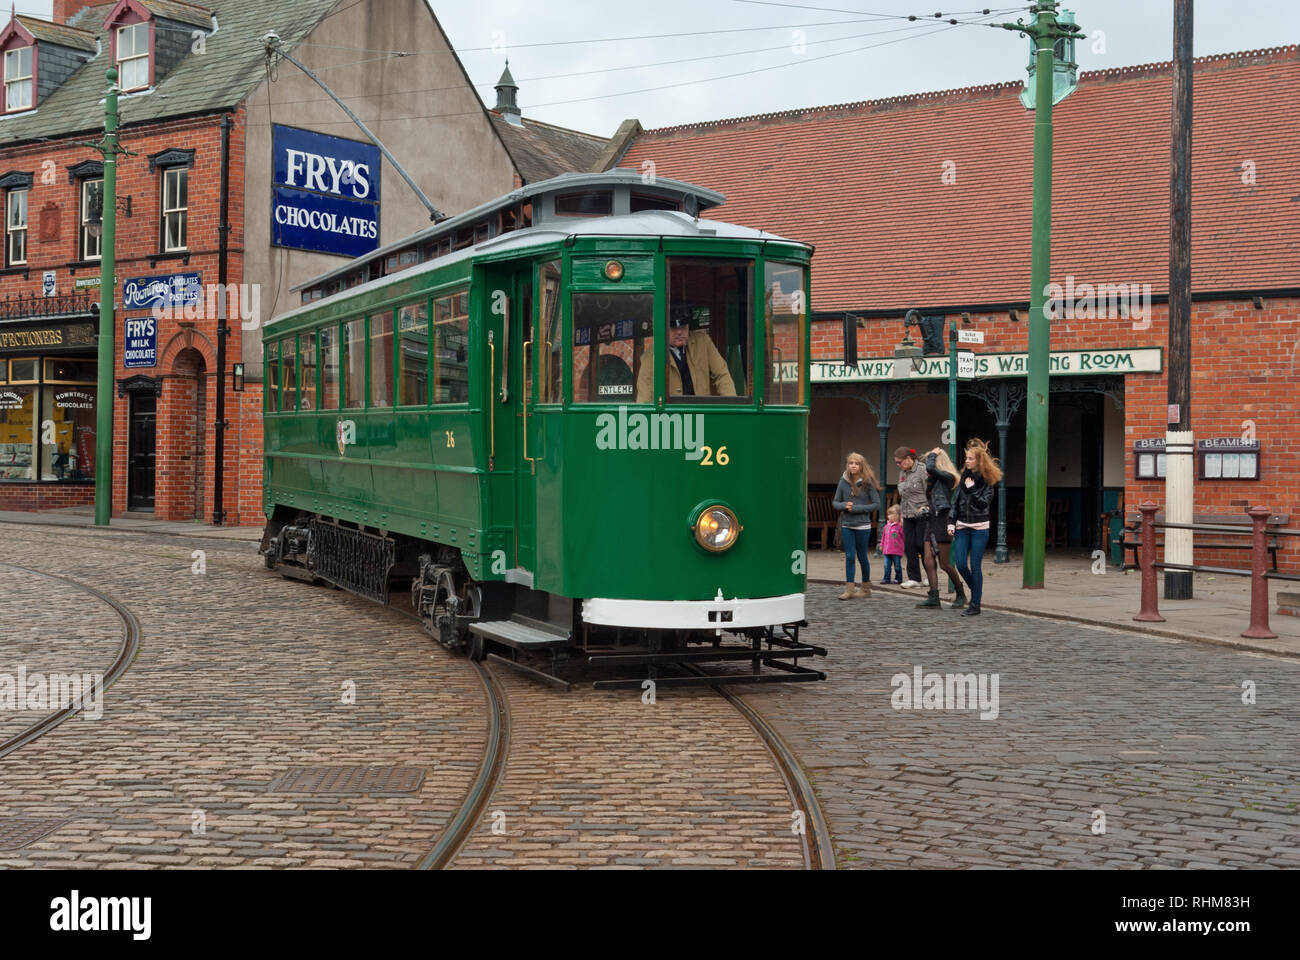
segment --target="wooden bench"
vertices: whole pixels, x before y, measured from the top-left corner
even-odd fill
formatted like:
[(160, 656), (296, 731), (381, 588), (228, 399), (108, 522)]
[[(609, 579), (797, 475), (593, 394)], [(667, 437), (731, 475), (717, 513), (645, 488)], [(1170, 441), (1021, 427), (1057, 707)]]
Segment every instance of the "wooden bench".
[[(1242, 540), (1236, 543), (1220, 542), (1197, 542), (1193, 531), (1194, 550), (1250, 550), (1254, 548), (1249, 538), (1252, 531), (1252, 520), (1243, 514), (1230, 514), (1194, 515), (1193, 523), (1238, 526), (1242, 528)], [(1141, 513), (1129, 513), (1127, 522), (1120, 533), (1121, 559), (1119, 570), (1123, 572), (1130, 567), (1140, 567), (1139, 549), (1141, 545)], [(1271, 535), (1267, 545), (1273, 572), (1278, 572), (1277, 559), (1279, 543), (1276, 535)], [(1269, 526), (1281, 526), (1287, 524), (1288, 515), (1270, 515), (1268, 522)], [(1156, 548), (1164, 548), (1163, 531), (1157, 530)], [(1130, 566), (1124, 560), (1126, 552), (1132, 550), (1133, 562)], [(1156, 513), (1156, 523), (1164, 522), (1166, 516), (1162, 513)], [(1216, 531), (1206, 534), (1224, 536), (1231, 535)]]
[(835, 531), (839, 524), (839, 517), (833, 506), (834, 494), (828, 491), (809, 491), (807, 497), (807, 521), (809, 534), (819, 534), (821, 549), (825, 549), (834, 544)]

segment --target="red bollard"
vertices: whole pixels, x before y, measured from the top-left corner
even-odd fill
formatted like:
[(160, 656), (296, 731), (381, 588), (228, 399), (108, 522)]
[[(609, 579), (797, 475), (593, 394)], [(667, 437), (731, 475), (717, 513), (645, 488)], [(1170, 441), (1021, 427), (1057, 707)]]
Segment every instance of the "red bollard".
[(1261, 639), (1272, 639), (1278, 636), (1270, 629), (1268, 612), (1269, 596), (1266, 576), (1267, 562), (1266, 523), (1271, 511), (1266, 506), (1256, 505), (1247, 510), (1253, 521), (1253, 535), (1251, 561), (1251, 599), (1250, 624), (1247, 630), (1240, 635), (1244, 638)]
[(1150, 501), (1144, 501), (1139, 508), (1142, 516), (1141, 523), (1141, 552), (1140, 565), (1142, 573), (1141, 592), (1141, 611), (1132, 619), (1143, 622), (1164, 622), (1165, 618), (1159, 615), (1158, 611), (1156, 571), (1154, 567), (1156, 546), (1154, 519), (1158, 506)]

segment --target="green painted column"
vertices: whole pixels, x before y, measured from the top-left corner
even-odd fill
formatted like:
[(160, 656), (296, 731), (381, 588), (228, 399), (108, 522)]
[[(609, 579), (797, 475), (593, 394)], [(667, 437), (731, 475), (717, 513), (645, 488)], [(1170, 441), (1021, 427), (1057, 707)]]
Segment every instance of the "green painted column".
[(1047, 460), (1049, 408), (1050, 319), (1046, 316), (1047, 288), (1050, 281), (1053, 141), (1054, 47), (1056, 39), (1056, 2), (1040, 2), (1033, 36), (1037, 42), (1034, 142), (1034, 177), (1032, 223), (1031, 304), (1029, 314), (1023, 568), (1023, 588), (1036, 590), (1044, 586)]
[(115, 344), (116, 322), (114, 307), (115, 299), (115, 239), (117, 135), (118, 120), (117, 71), (111, 68), (105, 73), (109, 86), (106, 98), (105, 136), (100, 146), (104, 159), (104, 174), (102, 211), (100, 304), (97, 365), (98, 371), (95, 483), (95, 525), (108, 525), (111, 517), (112, 499)]

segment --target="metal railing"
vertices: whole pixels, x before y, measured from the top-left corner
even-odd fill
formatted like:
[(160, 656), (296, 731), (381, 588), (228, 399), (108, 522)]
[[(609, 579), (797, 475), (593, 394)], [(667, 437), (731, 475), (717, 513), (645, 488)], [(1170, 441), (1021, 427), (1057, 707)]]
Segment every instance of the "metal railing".
[[(1272, 639), (1278, 637), (1269, 627), (1268, 594), (1268, 579), (1300, 581), (1300, 574), (1290, 574), (1268, 569), (1269, 539), (1285, 536), (1300, 536), (1300, 530), (1281, 529), (1267, 522), (1271, 514), (1269, 508), (1258, 504), (1245, 511), (1251, 519), (1251, 528), (1229, 524), (1156, 522), (1155, 515), (1160, 506), (1149, 501), (1141, 504), (1140, 558), (1141, 576), (1141, 611), (1132, 619), (1142, 622), (1165, 622), (1158, 612), (1156, 569), (1251, 577), (1251, 596), (1250, 625), (1240, 636), (1252, 639)], [(1246, 569), (1190, 564), (1156, 562), (1156, 529), (1167, 530), (1187, 530), (1192, 532), (1213, 533), (1251, 537), (1251, 567)]]

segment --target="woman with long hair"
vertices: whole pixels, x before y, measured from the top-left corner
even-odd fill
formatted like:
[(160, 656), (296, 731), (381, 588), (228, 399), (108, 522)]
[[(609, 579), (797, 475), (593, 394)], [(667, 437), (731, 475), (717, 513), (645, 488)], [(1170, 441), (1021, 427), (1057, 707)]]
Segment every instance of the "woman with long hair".
[(965, 606), (965, 596), (961, 579), (949, 558), (952, 537), (949, 531), (949, 521), (954, 491), (958, 481), (956, 469), (942, 447), (935, 447), (925, 458), (929, 515), (929, 524), (926, 534), (924, 563), (929, 583), (928, 597), (916, 606), (920, 608), (937, 608), (941, 606), (938, 587), (937, 568), (941, 568), (954, 583), (956, 591), (953, 607)]
[(921, 559), (928, 526), (928, 500), (926, 488), (927, 476), (924, 462), (911, 447), (899, 447), (893, 452), (894, 462), (900, 471), (897, 489), (903, 524), (906, 578), (900, 586), (907, 588), (919, 586), (921, 578)]
[(982, 560), (990, 534), (989, 511), (995, 487), (1003, 476), (997, 458), (990, 456), (986, 442), (974, 437), (967, 444), (963, 470), (958, 482), (951, 513), (949, 531), (953, 536), (952, 556), (957, 570), (970, 589), (970, 602), (962, 616), (975, 616), (981, 613), (982, 591)]
[[(873, 472), (863, 456), (855, 452), (848, 455), (844, 472), (837, 488), (832, 506), (841, 513), (841, 531), (846, 560), (846, 589), (839, 599), (870, 596), (870, 569), (868, 553), (872, 523), (871, 518), (880, 508), (879, 485)], [(854, 593), (854, 562), (855, 554), (861, 567), (862, 583)]]

